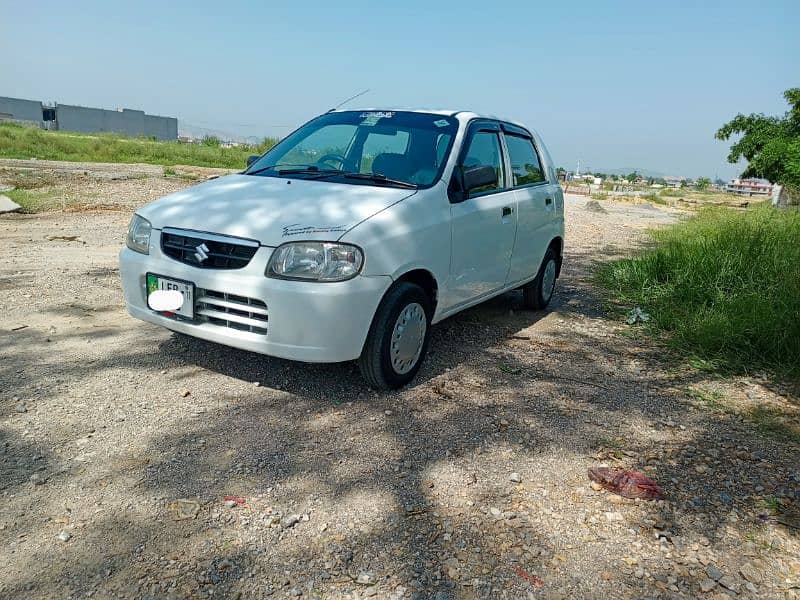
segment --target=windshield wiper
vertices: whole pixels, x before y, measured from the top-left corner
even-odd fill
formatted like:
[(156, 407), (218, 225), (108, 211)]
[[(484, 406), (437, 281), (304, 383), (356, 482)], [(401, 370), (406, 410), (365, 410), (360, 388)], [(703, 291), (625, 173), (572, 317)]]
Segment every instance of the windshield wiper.
[(246, 175), (256, 175), (268, 171), (273, 171), (279, 175), (285, 174), (289, 175), (294, 174), (330, 174), (341, 173), (341, 171), (334, 169), (321, 169), (313, 165), (308, 165), (304, 166), (300, 165), (294, 167), (289, 165), (288, 168), (278, 168), (282, 165), (271, 165), (256, 169), (256, 170), (245, 172)]
[(382, 174), (376, 173), (366, 173), (346, 172), (342, 172), (341, 175), (346, 178), (359, 179), (399, 186), (409, 189), (416, 189), (418, 188), (417, 184), (395, 179), (389, 178)]

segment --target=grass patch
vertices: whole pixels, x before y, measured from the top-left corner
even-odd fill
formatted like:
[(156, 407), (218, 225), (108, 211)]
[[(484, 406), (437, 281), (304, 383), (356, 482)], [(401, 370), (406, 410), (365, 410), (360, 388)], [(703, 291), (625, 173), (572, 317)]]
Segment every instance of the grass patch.
[(56, 192), (52, 190), (36, 189), (16, 189), (9, 191), (3, 193), (21, 207), (20, 213), (36, 213), (51, 209), (57, 204), (62, 205), (58, 201)]
[(800, 225), (800, 212), (777, 211), (768, 206), (760, 206), (752, 210), (743, 212), (720, 208), (704, 208), (693, 218), (669, 228), (650, 232), (656, 244), (636, 257), (606, 264), (598, 272), (598, 280), (627, 306), (640, 306), (650, 314), (651, 320), (643, 326), (649, 330), (667, 332), (668, 343), (691, 360), (713, 371), (747, 373), (764, 367), (782, 375), (800, 376)]
[(249, 155), (263, 153), (278, 141), (267, 137), (261, 144), (228, 148), (221, 146), (218, 141), (214, 143), (187, 144), (176, 141), (158, 141), (147, 138), (133, 138), (104, 133), (92, 134), (58, 131), (49, 131), (21, 126), (16, 124), (5, 123), (0, 125), (0, 158), (57, 160), (87, 162), (128, 163), (144, 163), (170, 166), (179, 164), (211, 167), (244, 168)]
[(784, 442), (791, 442), (795, 444), (800, 444), (800, 424), (793, 422), (789, 416), (783, 411), (777, 408), (760, 405), (747, 410), (745, 418), (756, 425), (761, 433), (765, 434)]

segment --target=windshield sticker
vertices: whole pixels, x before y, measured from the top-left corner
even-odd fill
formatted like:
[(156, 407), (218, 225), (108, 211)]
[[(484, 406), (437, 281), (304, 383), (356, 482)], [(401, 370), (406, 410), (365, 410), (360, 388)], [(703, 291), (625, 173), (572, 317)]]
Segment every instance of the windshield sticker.
[(441, 119), (433, 122), (434, 125), (438, 127), (445, 127), (449, 125), (450, 123), (445, 119)]
[(306, 234), (329, 233), (342, 233), (347, 231), (347, 226), (343, 225), (335, 226), (305, 226), (298, 224), (293, 224), (288, 226), (284, 226), (282, 236), (285, 237)]
[(364, 112), (359, 115), (363, 120), (361, 123), (362, 126), (372, 126), (376, 125), (379, 120), (383, 118), (392, 118), (396, 114), (392, 111), (378, 111), (374, 112)]

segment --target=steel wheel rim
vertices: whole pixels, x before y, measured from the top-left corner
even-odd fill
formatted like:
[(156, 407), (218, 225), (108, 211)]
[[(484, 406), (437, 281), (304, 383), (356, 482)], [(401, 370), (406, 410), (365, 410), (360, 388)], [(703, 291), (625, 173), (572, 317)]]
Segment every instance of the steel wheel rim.
[(403, 375), (412, 370), (417, 363), (421, 354), (427, 328), (427, 319), (423, 307), (418, 303), (410, 303), (400, 312), (394, 326), (390, 342), (390, 359), (393, 370), (398, 374)]
[(542, 278), (542, 293), (544, 301), (548, 301), (552, 295), (554, 288), (556, 276), (556, 265), (555, 260), (551, 259), (546, 263)]

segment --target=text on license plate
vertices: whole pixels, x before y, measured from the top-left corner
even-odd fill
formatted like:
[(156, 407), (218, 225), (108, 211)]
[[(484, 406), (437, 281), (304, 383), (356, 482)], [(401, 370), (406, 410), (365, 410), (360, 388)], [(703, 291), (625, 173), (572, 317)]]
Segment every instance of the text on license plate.
[(172, 290), (179, 291), (185, 298), (181, 307), (171, 312), (178, 315), (191, 319), (193, 318), (194, 295), (194, 284), (189, 282), (175, 280), (148, 273), (146, 277), (148, 295), (154, 291), (159, 290)]

